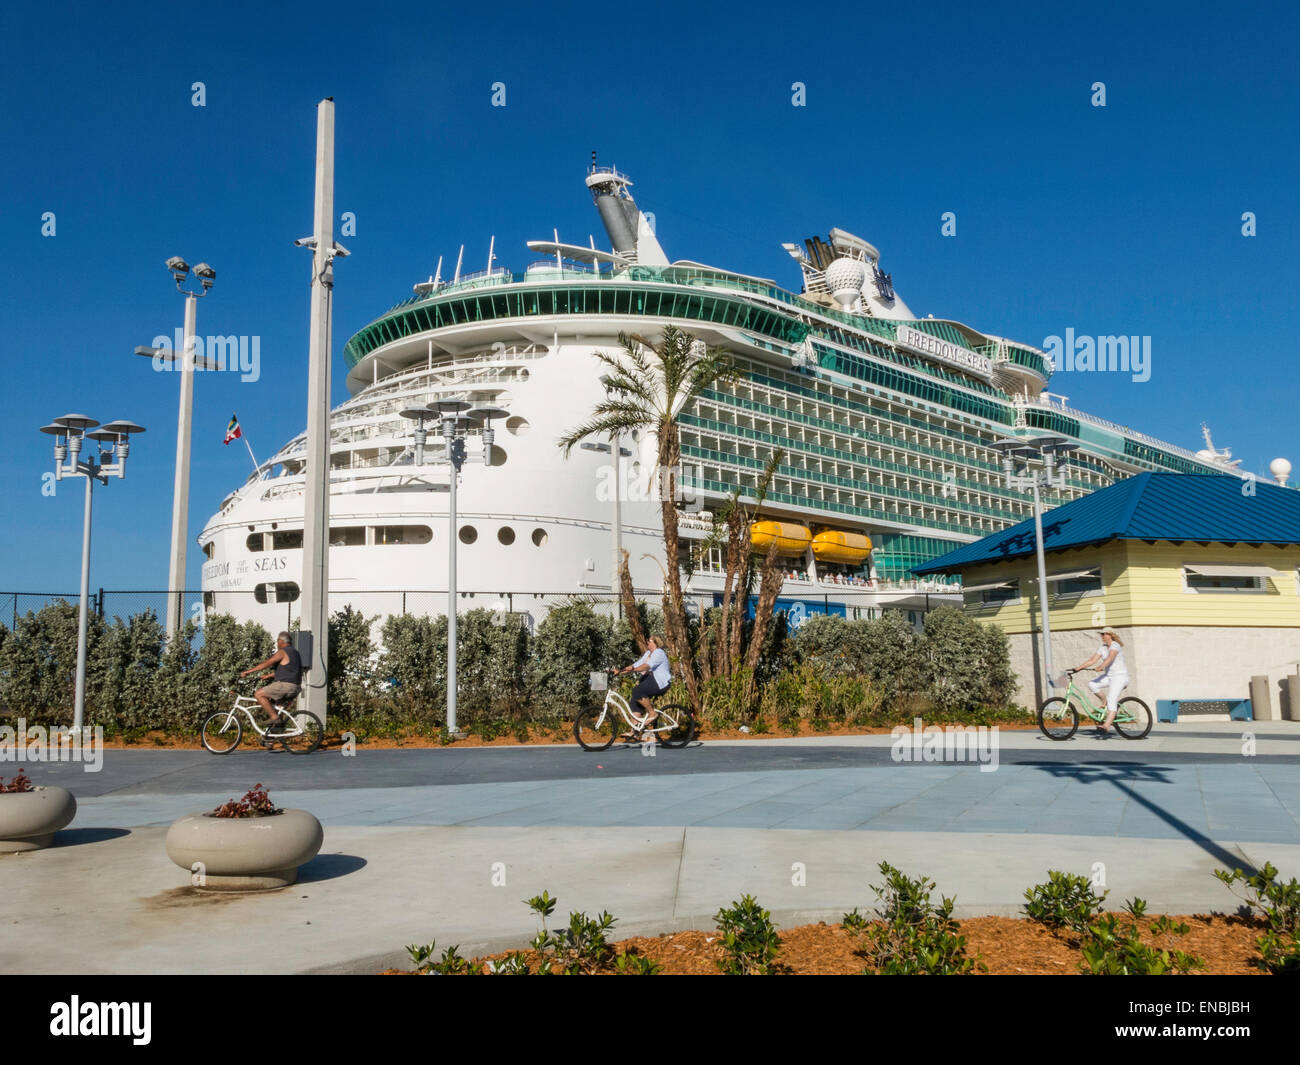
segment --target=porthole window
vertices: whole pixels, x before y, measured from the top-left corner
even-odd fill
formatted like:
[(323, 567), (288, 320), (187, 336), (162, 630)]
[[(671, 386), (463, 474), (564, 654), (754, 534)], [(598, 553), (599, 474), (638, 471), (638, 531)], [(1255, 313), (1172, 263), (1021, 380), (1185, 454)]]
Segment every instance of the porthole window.
[(500, 543), (505, 546), (509, 546), (515, 541), (516, 535), (513, 529), (508, 526), (503, 526), (498, 531), (497, 538)]
[(264, 538), (265, 534), (258, 532), (252, 534), (247, 537), (246, 543), (248, 551), (252, 553), (261, 553), (264, 549)]
[(294, 582), (259, 583), (254, 590), (254, 596), (256, 601), (261, 604), (294, 602), (299, 598), (300, 592), (299, 586)]
[(548, 534), (543, 528), (538, 528), (532, 531), (531, 537), (532, 541), (535, 546), (540, 547), (546, 544), (548, 539)]
[(461, 542), (466, 545), (473, 544), (477, 538), (477, 531), (475, 527), (467, 525), (460, 528), (458, 537)]
[(516, 436), (524, 436), (531, 428), (529, 421), (521, 416), (516, 415), (508, 418), (505, 424), (508, 432)]

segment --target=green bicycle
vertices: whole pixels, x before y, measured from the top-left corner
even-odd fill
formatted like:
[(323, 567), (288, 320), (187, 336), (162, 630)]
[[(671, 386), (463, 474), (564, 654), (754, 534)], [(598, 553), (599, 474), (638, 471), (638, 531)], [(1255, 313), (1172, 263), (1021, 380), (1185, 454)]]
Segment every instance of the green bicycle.
[[(1067, 670), (1068, 685), (1065, 697), (1054, 697), (1044, 701), (1038, 711), (1038, 725), (1044, 735), (1053, 740), (1067, 740), (1077, 732), (1081, 712), (1100, 726), (1106, 715), (1106, 707), (1094, 703), (1084, 688), (1076, 685), (1073, 678), (1077, 670)], [(1131, 696), (1119, 700), (1114, 725), (1117, 731), (1127, 739), (1140, 739), (1146, 737), (1152, 728), (1153, 721), (1150, 709), (1141, 699)]]

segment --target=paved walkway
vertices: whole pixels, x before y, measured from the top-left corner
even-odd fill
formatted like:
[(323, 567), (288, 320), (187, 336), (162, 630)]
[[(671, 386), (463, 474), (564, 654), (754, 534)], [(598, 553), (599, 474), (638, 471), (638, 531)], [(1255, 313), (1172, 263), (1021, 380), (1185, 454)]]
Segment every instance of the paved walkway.
[[(460, 943), (462, 953), (522, 945), (537, 929), (522, 899), (547, 888), (561, 908), (612, 911), (622, 934), (712, 925), (711, 914), (744, 892), (755, 894), (781, 924), (839, 917), (846, 909), (872, 907), (880, 860), (933, 878), (964, 914), (1017, 912), (1024, 890), (1053, 867), (1088, 874), (1101, 863), (1114, 900), (1141, 894), (1156, 911), (1231, 910), (1237, 903), (1211, 873), (1217, 867), (1274, 863), (1288, 876), (1300, 873), (1300, 725), (1235, 723), (1161, 726), (1143, 743), (1085, 738), (1057, 744), (1030, 733), (1001, 733), (995, 772), (973, 763), (896, 763), (888, 736), (705, 744), (648, 757), (631, 745), (592, 755), (571, 747), (360, 750), (354, 758), (328, 752), (305, 758), (249, 750), (220, 759), (197, 751), (108, 751), (99, 774), (70, 765), (28, 765), (37, 782), (64, 783), (79, 797), (78, 817), (47, 851), (0, 858), (9, 935), (0, 940), (0, 964), (15, 972), (227, 972), (364, 971), (405, 962), (404, 943)], [(166, 825), (183, 814), (210, 808), (261, 781), (278, 804), (310, 809), (326, 826), (325, 846), (296, 885), (264, 897), (197, 894), (162, 850)], [(1242, 755), (1244, 731), (1254, 733), (1254, 755)]]

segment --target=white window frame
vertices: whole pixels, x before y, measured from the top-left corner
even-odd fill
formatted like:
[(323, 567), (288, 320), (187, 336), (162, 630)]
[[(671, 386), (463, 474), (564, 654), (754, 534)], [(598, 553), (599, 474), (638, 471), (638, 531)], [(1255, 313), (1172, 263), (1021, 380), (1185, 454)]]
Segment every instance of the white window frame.
[[(1181, 570), (1181, 575), (1185, 593), (1196, 595), (1206, 594), (1215, 595), (1231, 594), (1248, 595), (1267, 595), (1272, 591), (1268, 580), (1277, 574), (1269, 567), (1257, 565), (1224, 563), (1192, 563), (1183, 563)], [(1251, 577), (1255, 582), (1255, 586), (1248, 588), (1203, 588), (1193, 587), (1189, 581), (1189, 576)]]

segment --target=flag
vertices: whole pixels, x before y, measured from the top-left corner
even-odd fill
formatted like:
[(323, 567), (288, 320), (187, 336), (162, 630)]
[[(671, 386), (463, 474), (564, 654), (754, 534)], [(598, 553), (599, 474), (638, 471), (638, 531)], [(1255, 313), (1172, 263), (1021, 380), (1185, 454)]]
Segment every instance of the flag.
[(232, 413), (232, 417), (227, 428), (223, 443), (227, 445), (233, 440), (240, 438), (242, 435), (242, 431), (239, 425), (236, 415)]

